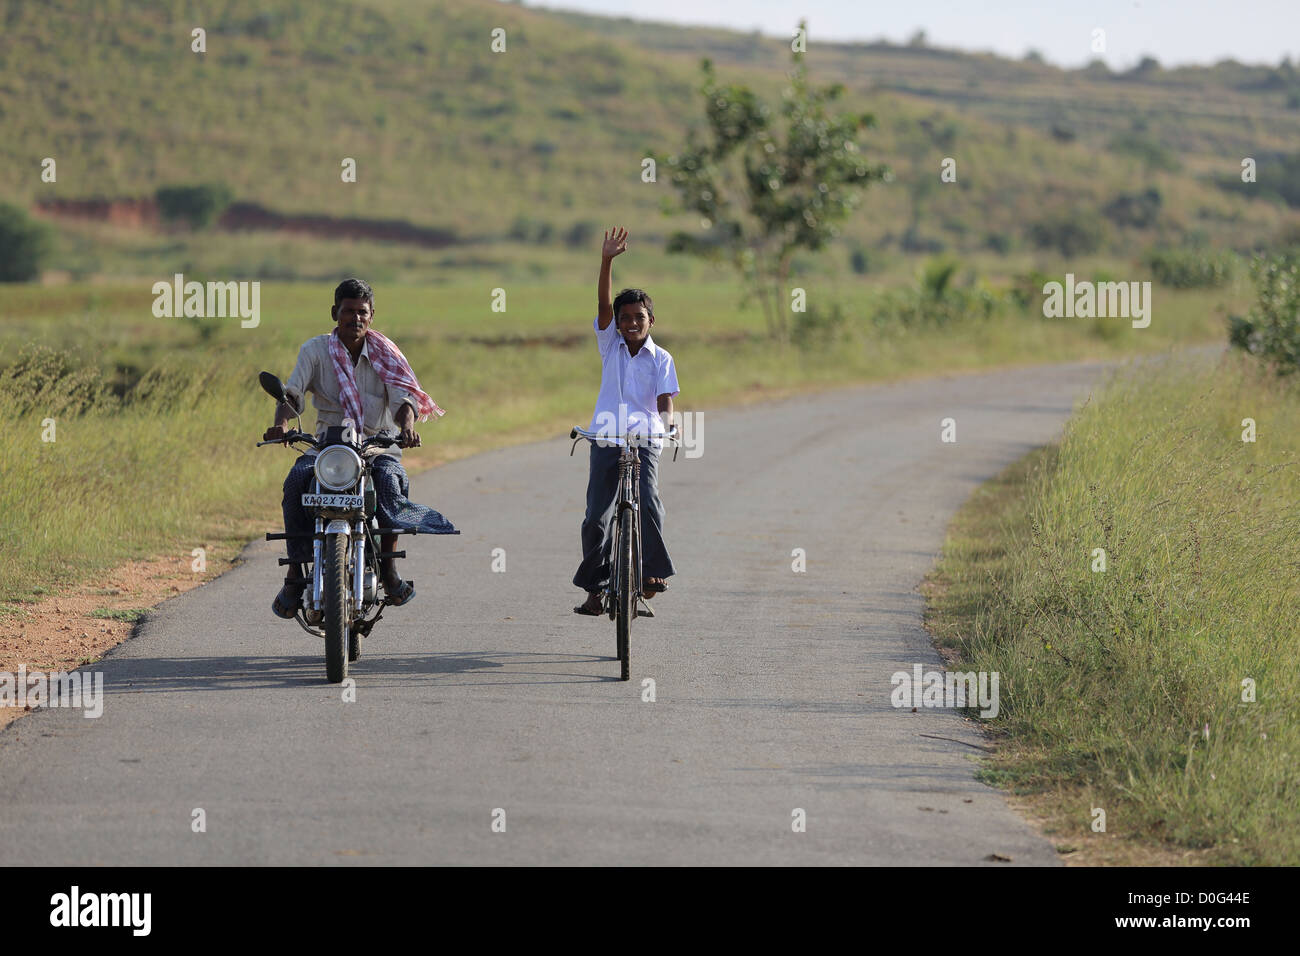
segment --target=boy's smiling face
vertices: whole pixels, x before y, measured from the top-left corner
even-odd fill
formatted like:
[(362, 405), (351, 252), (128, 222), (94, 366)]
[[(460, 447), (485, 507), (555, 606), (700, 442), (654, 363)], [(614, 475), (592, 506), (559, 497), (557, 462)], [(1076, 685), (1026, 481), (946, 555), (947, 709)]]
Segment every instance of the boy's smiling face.
[(654, 321), (644, 303), (624, 303), (620, 308), (616, 319), (618, 331), (624, 339), (630, 350), (634, 351), (642, 345), (649, 336), (650, 329)]

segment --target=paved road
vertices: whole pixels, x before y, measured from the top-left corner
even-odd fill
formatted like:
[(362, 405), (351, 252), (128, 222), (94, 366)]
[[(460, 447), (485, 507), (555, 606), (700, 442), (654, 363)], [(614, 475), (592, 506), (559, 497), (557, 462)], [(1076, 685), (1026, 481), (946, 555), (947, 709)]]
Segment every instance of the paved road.
[[(979, 729), (950, 710), (893, 708), (890, 675), (940, 663), (922, 626), (918, 584), (935, 560), (948, 519), (979, 482), (1054, 435), (1103, 367), (1076, 364), (870, 387), (705, 415), (703, 457), (661, 464), (670, 546), (678, 571), (654, 618), (633, 627), (633, 681), (618, 682), (612, 622), (571, 614), (586, 461), (558, 440), (489, 453), (429, 472), (413, 480), (413, 498), (438, 506), (465, 531), (460, 537), (404, 538), (420, 596), (413, 605), (388, 612), (355, 668), (356, 701), (344, 703), (338, 686), (325, 683), (321, 643), (268, 612), (278, 579), (276, 544), (254, 543), (237, 569), (166, 604), (100, 664), (107, 690), (102, 718), (64, 710), (37, 711), (0, 733), (0, 860), (1, 864), (978, 864), (995, 852), (1029, 864), (1055, 864), (1055, 853), (973, 776)], [(956, 419), (957, 443), (939, 442), (944, 417)], [(491, 571), (494, 548), (505, 549), (506, 572)], [(795, 548), (806, 551), (806, 573), (791, 571)], [(806, 812), (806, 833), (791, 829), (794, 809)], [(207, 832), (192, 832), (194, 809), (204, 810)], [(642, 701), (644, 677), (655, 680), (655, 702)], [(505, 812), (505, 833), (491, 829), (496, 808)]]

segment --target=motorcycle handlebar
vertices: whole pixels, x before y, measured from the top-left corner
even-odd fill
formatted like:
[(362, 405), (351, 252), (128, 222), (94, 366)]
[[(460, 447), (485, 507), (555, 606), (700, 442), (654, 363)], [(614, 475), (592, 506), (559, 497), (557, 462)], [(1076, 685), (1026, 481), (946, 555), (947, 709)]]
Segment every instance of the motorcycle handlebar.
[[(303, 441), (315, 447), (321, 446), (312, 435), (301, 431), (291, 430), (285, 434), (284, 438), (258, 442), (257, 447), (274, 444), (289, 444), (299, 441)], [(386, 447), (400, 444), (400, 438), (387, 433), (381, 433), (364, 440), (359, 447), (363, 449), (375, 445), (382, 445)]]
[(283, 438), (266, 441), (261, 441), (257, 443), (257, 447), (273, 444), (289, 444), (299, 441), (304, 441), (315, 446), (316, 444), (314, 437), (304, 432), (293, 430), (289, 430)]

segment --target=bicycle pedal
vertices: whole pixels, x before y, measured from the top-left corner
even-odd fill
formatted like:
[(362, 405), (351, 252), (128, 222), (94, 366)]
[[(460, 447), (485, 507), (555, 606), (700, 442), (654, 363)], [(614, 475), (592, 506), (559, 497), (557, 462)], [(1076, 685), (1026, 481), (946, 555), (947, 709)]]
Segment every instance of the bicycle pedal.
[(639, 617), (653, 618), (655, 615), (649, 604), (645, 600), (643, 596), (638, 596), (636, 616)]

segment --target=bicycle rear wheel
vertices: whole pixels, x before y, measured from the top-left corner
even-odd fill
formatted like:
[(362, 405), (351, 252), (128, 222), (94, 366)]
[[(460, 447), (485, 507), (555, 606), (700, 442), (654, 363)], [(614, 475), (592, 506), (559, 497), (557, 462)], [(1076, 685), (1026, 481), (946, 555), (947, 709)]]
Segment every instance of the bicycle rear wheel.
[(630, 679), (630, 628), (636, 596), (634, 592), (633, 542), (632, 529), (633, 514), (631, 508), (625, 508), (619, 516), (619, 553), (616, 567), (617, 581), (616, 597), (617, 601), (616, 621), (617, 649), (621, 667), (621, 680), (626, 681)]

